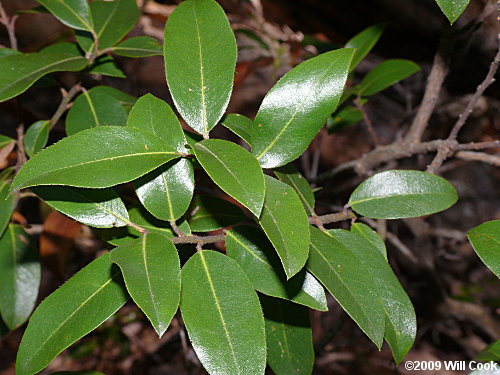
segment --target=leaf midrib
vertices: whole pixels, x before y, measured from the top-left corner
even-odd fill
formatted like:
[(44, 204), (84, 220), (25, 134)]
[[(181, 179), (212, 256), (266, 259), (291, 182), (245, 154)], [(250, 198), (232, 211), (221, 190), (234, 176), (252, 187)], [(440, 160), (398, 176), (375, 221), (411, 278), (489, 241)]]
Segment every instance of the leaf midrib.
[(90, 31), (92, 28), (89, 23), (88, 24), (84, 18), (83, 18), (76, 12), (67, 4), (63, 1), (65, 0), (58, 0), (58, 3), (62, 4), (65, 8), (66, 8), (78, 19), (88, 28), (87, 31)]
[(440, 196), (446, 196), (450, 194), (450, 193), (445, 192), (442, 192), (438, 193), (416, 193), (400, 194), (398, 193), (378, 196), (370, 197), (365, 198), (354, 201), (350, 201), (349, 203), (350, 205), (362, 203), (371, 201), (376, 200), (389, 198), (394, 197), (410, 197), (415, 196), (419, 197)]
[(203, 133), (208, 135), (208, 131), (207, 113), (205, 99), (204, 69), (203, 64), (203, 60), (201, 44), (201, 37), (200, 33), (197, 13), (196, 8), (196, 0), (193, 3), (193, 10), (197, 36), (199, 56), (200, 72), (201, 96), (202, 118)]
[(147, 235), (142, 236), (141, 246), (141, 250), (143, 259), (145, 274), (147, 282), (148, 287), (148, 291), (150, 296), (156, 318), (157, 324), (159, 331), (163, 330), (163, 325), (160, 318), (158, 302), (153, 293), (152, 286), (149, 273), (147, 258), (146, 253), (146, 247)]

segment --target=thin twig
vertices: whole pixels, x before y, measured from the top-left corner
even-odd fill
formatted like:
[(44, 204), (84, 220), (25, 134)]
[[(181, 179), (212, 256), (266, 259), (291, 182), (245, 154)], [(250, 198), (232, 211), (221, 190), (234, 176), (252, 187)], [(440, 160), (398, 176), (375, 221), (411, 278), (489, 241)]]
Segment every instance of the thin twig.
[(24, 146), (24, 124), (20, 124), (16, 129), (17, 133), (17, 157), (16, 170), (16, 174), (26, 162), (27, 161)]
[(50, 129), (52, 130), (66, 110), (67, 110), (70, 103), (74, 96), (83, 89), (80, 84), (76, 84), (67, 92), (63, 87), (61, 90), (62, 95), (62, 99), (57, 109), (53, 115), (50, 120)]
[(1, 23), (6, 27), (8, 34), (11, 49), (18, 50), (18, 46), (17, 39), (15, 35), (15, 23), (18, 17), (17, 15), (12, 16), (9, 20), (9, 18), (4, 9), (1, 2), (0, 3), (0, 23)]
[(351, 211), (344, 211), (346, 212), (342, 212), (330, 214), (319, 216), (313, 216), (309, 217), (309, 223), (318, 226), (342, 221), (349, 220), (356, 217), (356, 215)]
[(219, 242), (224, 242), (225, 240), (225, 235), (204, 236), (190, 235), (191, 236), (183, 235), (185, 236), (171, 238), (171, 242), (174, 244), (197, 244), (201, 243), (201, 245)]
[(468, 151), (461, 151), (456, 154), (456, 157), (464, 160), (477, 161), (483, 162), (489, 164), (499, 167), (500, 167), (500, 156), (498, 155), (494, 155), (485, 153)]
[(378, 135), (374, 129), (373, 124), (366, 111), (364, 107), (361, 103), (360, 97), (359, 97), (354, 100), (354, 103), (357, 109), (362, 113), (363, 119), (364, 122), (370, 135), (375, 146), (381, 145), (380, 144), (380, 140)]
[(175, 221), (176, 220), (173, 220), (169, 221), (169, 223), (171, 226), (173, 230), (177, 236), (182, 237), (186, 235), (180, 230)]

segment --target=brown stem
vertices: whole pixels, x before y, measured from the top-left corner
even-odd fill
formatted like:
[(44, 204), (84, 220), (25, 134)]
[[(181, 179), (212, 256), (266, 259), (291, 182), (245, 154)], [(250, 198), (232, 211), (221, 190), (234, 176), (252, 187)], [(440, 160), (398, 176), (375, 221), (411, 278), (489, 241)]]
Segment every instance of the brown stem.
[(498, 155), (494, 155), (485, 153), (468, 151), (459, 151), (456, 155), (456, 157), (464, 160), (479, 161), (499, 167), (500, 167), (500, 156)]
[(18, 46), (17, 39), (15, 35), (15, 23), (18, 17), (19, 16), (15, 15), (9, 19), (3, 7), (1, 1), (0, 3), (0, 23), (1, 23), (6, 27), (8, 35), (11, 48), (15, 50), (18, 50)]
[(348, 220), (356, 217), (356, 215), (351, 211), (344, 211), (346, 212), (342, 212), (330, 214), (319, 216), (315, 216), (309, 217), (309, 223), (315, 225), (319, 227), (326, 224)]
[(225, 240), (225, 235), (204, 236), (200, 236), (194, 235), (189, 236), (183, 235), (185, 236), (171, 238), (172, 243), (175, 244), (197, 244), (195, 245), (201, 244), (201, 245), (219, 242), (224, 242)]
[(375, 146), (377, 146), (380, 144), (380, 140), (378, 135), (374, 129), (373, 124), (360, 100), (360, 96), (354, 100), (354, 103), (357, 109), (362, 113), (363, 119), (364, 122), (370, 135)]
[(177, 236), (182, 237), (186, 235), (180, 230), (175, 221), (176, 220), (173, 220), (169, 221), (169, 223), (171, 226), (173, 230)]
[(69, 104), (75, 95), (83, 89), (80, 84), (76, 84), (68, 91), (61, 89), (62, 95), (62, 99), (56, 111), (50, 120), (50, 129), (54, 129), (53, 128), (68, 108)]

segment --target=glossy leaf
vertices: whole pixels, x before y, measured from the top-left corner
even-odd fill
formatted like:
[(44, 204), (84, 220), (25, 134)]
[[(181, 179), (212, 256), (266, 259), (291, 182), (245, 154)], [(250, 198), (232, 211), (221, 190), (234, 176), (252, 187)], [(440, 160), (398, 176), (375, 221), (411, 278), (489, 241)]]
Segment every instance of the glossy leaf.
[[(382, 308), (385, 316), (385, 330), (384, 337), (391, 348), (396, 363), (400, 363), (410, 349), (415, 339), (416, 333), (416, 319), (414, 310), (411, 302), (386, 260), (379, 252), (373, 244), (364, 237), (360, 236), (348, 231), (339, 229), (330, 231), (333, 238), (354, 255), (358, 264), (362, 264), (365, 267), (363, 273), (367, 271), (378, 300), (376, 304)], [(329, 251), (338, 251), (338, 247)], [(351, 287), (352, 283), (347, 285)]]
[(178, 220), (187, 210), (191, 202), (194, 191), (194, 172), (192, 162), (187, 159), (181, 159), (172, 161), (138, 179), (133, 182), (136, 193), (139, 199), (146, 209), (157, 218), (166, 221)]
[(16, 375), (33, 375), (44, 368), (61, 352), (76, 341), (97, 327), (114, 313), (127, 301), (127, 297), (119, 268), (113, 265), (109, 259), (109, 254), (104, 254), (82, 269), (59, 288), (46, 298), (37, 308), (33, 314), (24, 335), (18, 352), (16, 364)]
[(7, 57), (0, 59), (0, 102), (14, 97), (24, 92), (43, 76), (50, 73), (58, 71), (78, 71), (84, 69), (87, 64), (87, 60), (83, 56), (58, 53), (41, 52), (37, 53), (20, 54)]
[(338, 132), (349, 126), (353, 125), (359, 122), (363, 119), (363, 115), (361, 111), (353, 106), (348, 105), (344, 108), (338, 112), (334, 114), (328, 119), (327, 124), (328, 133), (330, 134)]
[(384, 257), (387, 261), (387, 250), (383, 239), (374, 231), (367, 225), (362, 223), (354, 223), (351, 227), (351, 232), (359, 236), (363, 237), (373, 245), (373, 247), (377, 249)]
[(59, 186), (44, 186), (32, 187), (31, 190), (47, 203), (51, 207), (60, 212), (83, 224), (99, 228), (106, 228), (126, 226), (130, 222), (126, 208), (123, 202), (112, 188), (102, 189), (91, 189), (75, 188), (67, 186)]
[(112, 52), (116, 54), (116, 55), (134, 58), (146, 57), (151, 56), (162, 55), (162, 48), (158, 41), (152, 37), (146, 36), (139, 36), (137, 37), (129, 38), (115, 46), (111, 48)]
[(41, 120), (36, 122), (29, 127), (24, 136), (24, 146), (26, 154), (31, 157), (32, 156), (43, 149), (45, 147), (48, 140), (50, 128), (50, 121)]
[(264, 375), (266, 359), (266, 349), (264, 320), (258, 298), (250, 282), (234, 260), (222, 254), (212, 251), (201, 251), (192, 256), (184, 266), (182, 270), (181, 311), (192, 345), (198, 357), (205, 368), (210, 374), (227, 375)]
[(252, 152), (258, 159), (263, 168), (273, 168), (282, 166), (299, 157), (305, 150), (337, 106), (344, 87), (354, 50), (350, 49), (340, 49), (319, 55), (300, 64), (285, 75), (269, 92), (264, 99), (256, 116), (252, 136)]
[(266, 237), (259, 229), (247, 226), (239, 226), (227, 232), (226, 245), (227, 255), (237, 262), (250, 280), (255, 290), (267, 295), (284, 299), (318, 310), (327, 311), (327, 303), (324, 290), (320, 283), (308, 272), (304, 269), (287, 281), (286, 276), (282, 269), (279, 259), (271, 244)]
[(0, 181), (0, 237), (4, 231), (7, 227), (10, 221), (12, 213), (14, 209), (14, 196), (8, 194), (10, 185), (9, 181)]
[(27, 187), (39, 185), (65, 185), (79, 187), (104, 188), (133, 180), (169, 161), (180, 156), (178, 153), (163, 146), (160, 140), (151, 134), (127, 127), (107, 127), (103, 126), (83, 131), (62, 140), (38, 153), (23, 166), (16, 176), (12, 184), (11, 191)]
[(371, 70), (362, 80), (358, 87), (358, 94), (362, 96), (368, 96), (373, 95), (379, 92), (412, 75), (420, 70), (419, 66), (410, 60), (396, 59), (390, 59), (392, 60), (387, 60), (381, 63)]
[(262, 212), (259, 223), (276, 250), (281, 260), (287, 279), (289, 279), (300, 271), (303, 267), (308, 257), (309, 249), (309, 226), (308, 217), (299, 198), (292, 187), (266, 175), (266, 189), (264, 206)]
[(467, 232), (467, 236), (475, 251), (488, 268), (498, 277), (500, 278), (500, 220), (492, 220), (484, 223)]
[(353, 56), (349, 70), (351, 73), (371, 50), (378, 41), (384, 30), (386, 25), (384, 24), (376, 24), (365, 29), (361, 32), (356, 35), (352, 38), (346, 43), (345, 48), (354, 48), (356, 49)]
[(6, 146), (13, 142), (15, 142), (15, 140), (9, 137), (2, 135), (0, 135), (0, 149), (1, 149)]
[(264, 313), (265, 321), (268, 361), (269, 365), (276, 375), (286, 375), (293, 374), (308, 375), (312, 373), (314, 360), (314, 354), (312, 338), (312, 333), (308, 309), (279, 299), (261, 296), (261, 302)]
[(167, 82), (176, 107), (188, 125), (201, 134), (207, 134), (215, 126), (222, 116), (229, 102), (232, 89), (235, 69), (237, 48), (235, 38), (225, 14), (221, 7), (213, 0), (188, 0), (181, 3), (168, 18), (165, 29), (164, 57)]
[(251, 136), (254, 124), (253, 120), (252, 120), (245, 116), (238, 114), (228, 114), (223, 118), (222, 125), (226, 127), (245, 141), (251, 146)]
[(93, 29), (93, 21), (87, 0), (37, 0), (37, 2), (41, 4), (63, 23), (71, 28), (89, 31)]
[(151, 322), (157, 333), (161, 337), (167, 329), (179, 305), (181, 281), (180, 276), (180, 261), (175, 247), (169, 239), (158, 234), (150, 233), (136, 240), (116, 248), (111, 252), (110, 259), (121, 268), (127, 289), (134, 301), (146, 315)]
[(285, 183), (293, 188), (299, 197), (304, 207), (307, 212), (313, 215), (314, 214), (315, 200), (314, 194), (311, 187), (307, 181), (300, 173), (293, 164), (288, 164), (274, 170), (274, 174), (278, 177), (279, 180)]
[(113, 57), (105, 55), (105, 56), (98, 57), (92, 67), (89, 69), (89, 73), (91, 74), (107, 76), (118, 78), (126, 78), (125, 73), (117, 66), (115, 61)]
[(310, 256), (307, 265), (308, 270), (320, 281), (369, 338), (380, 348), (384, 337), (385, 325), (385, 315), (373, 282), (370, 270), (365, 267), (353, 252), (336, 239), (311, 226), (310, 228), (311, 234)]
[(228, 194), (250, 210), (255, 216), (259, 217), (264, 201), (264, 176), (258, 162), (250, 153), (240, 146), (226, 140), (209, 139), (197, 143), (193, 148), (196, 158), (206, 172), (217, 185)]
[(446, 209), (452, 206), (458, 199), (456, 191), (452, 185), (444, 179), (430, 173), (412, 170), (391, 170), (379, 173), (367, 179), (355, 189), (350, 198), (349, 205), (359, 214), (367, 217), (379, 219), (391, 219), (415, 217), (432, 214)]
[(469, 4), (470, 0), (436, 0), (437, 4), (448, 19), (452, 25), (460, 16), (464, 11)]
[[(121, 0), (103, 1), (102, 0), (90, 2), (90, 9), (94, 23), (94, 29), (98, 39), (98, 46), (99, 50), (103, 50), (112, 47), (118, 42), (131, 30), (138, 20), (140, 13), (135, 0)], [(77, 33), (77, 40), (84, 51), (91, 51), (95, 49), (94, 41), (92, 35), (86, 32)]]
[(95, 92), (99, 91), (105, 93), (110, 96), (118, 100), (122, 106), (124, 106), (128, 112), (136, 102), (136, 98), (121, 91), (109, 86), (96, 86), (91, 89), (91, 91)]
[(241, 208), (231, 203), (226, 200), (210, 196), (201, 195), (196, 197), (191, 206), (187, 219), (192, 231), (197, 232), (207, 232), (217, 230), (228, 226), (233, 225), (245, 220), (246, 218)]
[(9, 225), (0, 238), (0, 312), (2, 319), (8, 327), (12, 330), (20, 326), (28, 319), (34, 307), (37, 298), (41, 275), (41, 271), (37, 252), (33, 249), (29, 235), (19, 226), (15, 225)]
[(74, 102), (67, 115), (65, 125), (67, 134), (72, 135), (84, 130), (100, 126), (122, 126), (126, 125), (128, 116), (126, 111), (119, 101), (102, 90), (96, 90), (92, 89), (82, 93)]

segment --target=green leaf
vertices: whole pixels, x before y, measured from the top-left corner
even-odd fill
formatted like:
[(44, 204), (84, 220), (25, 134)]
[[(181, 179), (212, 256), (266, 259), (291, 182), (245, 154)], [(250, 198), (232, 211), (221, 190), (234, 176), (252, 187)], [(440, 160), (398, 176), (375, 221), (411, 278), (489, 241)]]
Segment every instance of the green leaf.
[(185, 213), (189, 206), (193, 196), (194, 190), (194, 172), (192, 162), (186, 158), (169, 162), (144, 176), (133, 182), (136, 193), (139, 199), (145, 208), (158, 219), (168, 221), (177, 220)]
[(41, 52), (34, 53), (14, 55), (0, 59), (0, 102), (14, 97), (24, 92), (38, 80), (47, 74), (58, 71), (79, 71), (85, 68), (87, 64), (87, 60), (83, 56), (58, 53)]
[(258, 298), (250, 282), (234, 260), (222, 254), (211, 251), (201, 251), (192, 256), (182, 269), (181, 312), (193, 347), (205, 369), (211, 374), (250, 375), (264, 374), (266, 359), (266, 349), (264, 320)]
[(157, 333), (161, 337), (167, 329), (179, 305), (181, 281), (180, 276), (180, 261), (175, 247), (168, 238), (158, 234), (150, 233), (136, 240), (116, 248), (111, 252), (110, 259), (121, 268), (127, 289), (134, 301), (146, 315), (151, 322)]
[(0, 237), (4, 231), (7, 227), (10, 221), (11, 216), (14, 209), (14, 196), (9, 194), (10, 182), (6, 181), (0, 181)]
[[(416, 319), (414, 310), (411, 302), (386, 260), (372, 243), (363, 237), (348, 231), (339, 229), (329, 231), (335, 240), (352, 253), (358, 264), (363, 265), (364, 270), (362, 271), (357, 267), (359, 272), (367, 272), (378, 300), (375, 303), (383, 309), (385, 317), (385, 330), (384, 337), (391, 348), (396, 363), (400, 363), (410, 349), (415, 339), (416, 331)], [(338, 247), (329, 251), (338, 251)], [(352, 283), (347, 285), (352, 287)]]
[(17, 174), (12, 184), (11, 192), (27, 187), (39, 185), (65, 185), (79, 187), (104, 188), (133, 180), (164, 164), (169, 161), (180, 156), (178, 153), (163, 146), (161, 140), (150, 134), (139, 130), (126, 127), (103, 126), (86, 130), (66, 138), (51, 146), (41, 151), (29, 160)]
[(181, 3), (168, 18), (165, 29), (164, 57), (167, 82), (176, 107), (188, 125), (201, 134), (207, 134), (219, 121), (228, 105), (232, 89), (235, 70), (237, 49), (235, 38), (225, 14), (221, 7), (213, 0), (188, 0)]
[(500, 278), (500, 220), (492, 220), (484, 223), (467, 232), (467, 236), (475, 251), (488, 268), (498, 277)]
[(236, 224), (246, 219), (246, 218), (242, 210), (237, 206), (231, 203), (226, 200), (210, 196), (202, 195), (196, 197), (190, 208), (190, 214), (187, 218), (189, 224), (193, 232), (206, 232), (213, 231)]
[(22, 53), (20, 51), (8, 48), (0, 48), (0, 58), (2, 58), (14, 55), (21, 55)]
[(151, 133), (162, 139), (166, 145), (180, 152), (184, 152), (185, 149), (186, 139), (180, 123), (170, 106), (164, 101), (150, 94), (146, 94), (137, 100), (128, 117), (127, 126), (137, 128)]
[(29, 317), (35, 305), (39, 289), (41, 273), (39, 261), (37, 252), (33, 249), (29, 235), (19, 226), (15, 225), (9, 225), (7, 229), (0, 238), (0, 311), (2, 319), (11, 331), (23, 324)]
[(196, 144), (193, 148), (196, 158), (203, 168), (215, 183), (224, 191), (250, 210), (255, 216), (259, 216), (263, 206), (265, 186), (264, 185), (264, 176), (258, 162), (250, 153), (240, 146), (234, 143), (228, 141), (215, 139), (207, 139)]
[(44, 368), (61, 352), (76, 341), (97, 327), (119, 309), (128, 299), (124, 288), (120, 270), (109, 261), (109, 254), (104, 254), (82, 269), (59, 288), (46, 298), (37, 308), (32, 316), (25, 332), (18, 352), (16, 364), (16, 375), (33, 375)]
[(265, 176), (266, 186), (265, 201), (259, 223), (276, 250), (281, 260), (287, 279), (289, 279), (300, 271), (303, 267), (308, 257), (309, 249), (309, 224), (307, 215), (298, 196), (290, 186), (271, 177)]
[(312, 373), (314, 360), (314, 354), (312, 338), (312, 333), (308, 309), (283, 300), (262, 296), (260, 297), (261, 302), (264, 313), (265, 321), (268, 360), (269, 365), (276, 375), (286, 375), (293, 374), (308, 375)]
[(101, 75), (119, 78), (126, 78), (125, 73), (117, 66), (115, 61), (113, 57), (105, 55), (97, 58), (95, 62), (89, 70), (90, 75), (91, 74)]
[(136, 102), (136, 98), (121, 91), (109, 86), (96, 86), (91, 89), (94, 93), (99, 91), (105, 93), (110, 96), (118, 100), (122, 106), (124, 106), (128, 112)]
[(130, 223), (127, 210), (123, 202), (112, 188), (102, 189), (87, 189), (56, 185), (54, 186), (43, 186), (33, 187), (30, 189), (50, 206), (77, 221), (90, 226), (100, 228), (106, 228), (126, 226)]
[(363, 119), (363, 115), (360, 110), (352, 106), (348, 105), (338, 112), (334, 114), (328, 119), (327, 124), (328, 133), (330, 134), (338, 132), (349, 126), (350, 126), (359, 122)]
[(222, 125), (230, 130), (244, 140), (247, 144), (251, 145), (251, 138), (252, 130), (254, 125), (254, 121), (245, 116), (238, 114), (228, 114), (223, 118)]
[(239, 226), (227, 232), (226, 243), (227, 255), (232, 258), (238, 263), (249, 279), (255, 290), (267, 295), (284, 299), (318, 310), (327, 311), (327, 303), (324, 290), (320, 283), (308, 272), (304, 269), (287, 281), (286, 276), (282, 269), (279, 259), (271, 244), (259, 229), (247, 226)]
[(0, 149), (1, 149), (6, 146), (13, 142), (15, 142), (15, 140), (9, 137), (2, 135), (0, 135)]
[(346, 43), (345, 48), (354, 48), (356, 49), (353, 56), (349, 70), (351, 73), (372, 49), (378, 41), (384, 30), (386, 26), (385, 24), (376, 24), (365, 29), (361, 32), (356, 35), (352, 38)]
[(89, 31), (93, 29), (93, 22), (89, 7), (87, 0), (36, 0), (42, 5), (64, 24), (72, 28)]
[(126, 40), (111, 48), (112, 52), (116, 54), (116, 55), (134, 58), (138, 58), (151, 56), (162, 55), (162, 48), (158, 41), (152, 37), (146, 36), (138, 36)]
[(351, 232), (359, 236), (363, 237), (372, 244), (372, 246), (378, 250), (384, 257), (387, 261), (387, 250), (383, 239), (374, 231), (367, 225), (362, 223), (354, 223), (351, 227)]
[[(103, 50), (112, 47), (124, 37), (133, 27), (139, 18), (140, 13), (135, 0), (114, 0), (110, 1), (94, 1), (90, 3), (90, 9), (94, 23), (94, 29), (98, 38), (98, 46), (99, 50)], [(77, 32), (77, 40), (84, 51), (91, 51), (95, 49), (94, 40), (91, 34), (86, 32)]]
[(379, 92), (412, 75), (420, 70), (420, 67), (415, 63), (409, 60), (399, 59), (390, 59), (381, 63), (371, 70), (362, 80), (358, 87), (358, 94), (361, 96), (368, 96), (373, 95)]
[(441, 177), (425, 172), (413, 170), (392, 170), (379, 173), (367, 179), (355, 189), (350, 198), (349, 204), (358, 214), (375, 219), (391, 219), (415, 217), (431, 214), (442, 211), (452, 206), (458, 199), (456, 191), (450, 183)]
[(299, 157), (305, 150), (337, 106), (344, 87), (354, 50), (350, 49), (340, 49), (319, 55), (300, 64), (289, 72), (271, 89), (262, 102), (256, 117), (252, 135), (252, 152), (258, 159), (263, 168), (273, 168), (282, 166)]
[(312, 215), (314, 215), (315, 199), (314, 194), (311, 187), (307, 181), (300, 173), (293, 164), (288, 164), (278, 168), (273, 171), (280, 181), (285, 183), (293, 188), (299, 197), (306, 211)]
[(451, 25), (457, 20), (464, 11), (469, 4), (470, 0), (436, 0), (436, 2), (450, 22)]
[(50, 121), (42, 120), (43, 121), (38, 121), (31, 125), (26, 132), (24, 138), (24, 146), (26, 154), (31, 157), (32, 156), (43, 149), (46, 145), (48, 140), (50, 128)]
[(473, 358), (477, 361), (487, 362), (490, 361), (498, 361), (500, 358), (500, 340), (499, 340), (495, 342), (494, 342), (486, 347), (485, 349), (480, 352), (476, 358)]
[(352, 251), (344, 246), (341, 242), (316, 228), (310, 227), (311, 235), (310, 254), (307, 266), (308, 270), (320, 281), (369, 338), (380, 348), (384, 337), (385, 325), (385, 315), (374, 286), (371, 273)]
[(122, 126), (126, 125), (128, 116), (126, 111), (119, 101), (102, 90), (91, 89), (82, 93), (74, 102), (67, 115), (65, 125), (67, 134), (72, 135), (84, 130), (99, 126)]

